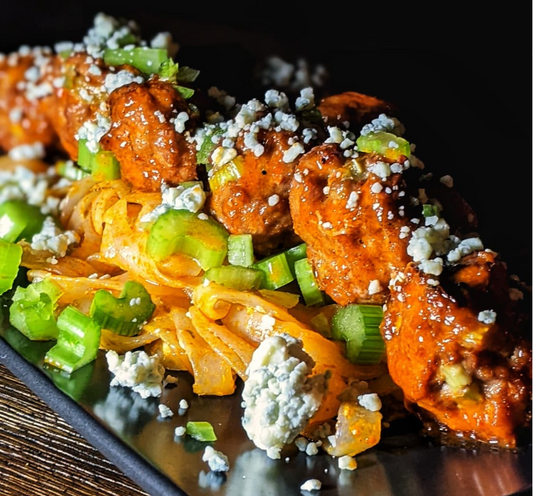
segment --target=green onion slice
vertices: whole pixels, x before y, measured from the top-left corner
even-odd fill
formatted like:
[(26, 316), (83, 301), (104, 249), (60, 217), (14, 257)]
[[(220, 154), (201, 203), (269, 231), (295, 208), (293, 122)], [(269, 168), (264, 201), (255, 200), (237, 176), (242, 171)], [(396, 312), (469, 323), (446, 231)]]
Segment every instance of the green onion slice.
[(152, 301), (150, 295), (141, 283), (134, 281), (127, 281), (119, 297), (117, 298), (107, 291), (102, 289), (96, 292), (93, 299), (90, 310), (90, 317), (103, 328), (124, 336), (133, 336), (139, 334), (143, 324), (146, 321), (152, 316), (155, 306)]

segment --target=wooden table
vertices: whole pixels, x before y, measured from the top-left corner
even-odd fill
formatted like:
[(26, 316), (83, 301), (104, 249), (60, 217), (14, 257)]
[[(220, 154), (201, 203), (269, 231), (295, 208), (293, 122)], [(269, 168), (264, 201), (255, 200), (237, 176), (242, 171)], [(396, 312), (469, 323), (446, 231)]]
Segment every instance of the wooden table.
[(83, 496), (147, 496), (147, 494), (121, 472), (34, 394), (4, 367), (0, 364), (0, 496), (54, 496), (58, 495)]

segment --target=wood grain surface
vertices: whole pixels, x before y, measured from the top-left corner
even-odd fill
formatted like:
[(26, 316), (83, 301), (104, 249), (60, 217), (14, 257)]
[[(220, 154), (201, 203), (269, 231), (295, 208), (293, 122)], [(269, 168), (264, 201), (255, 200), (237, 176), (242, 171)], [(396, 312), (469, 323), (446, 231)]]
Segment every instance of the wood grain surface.
[(58, 495), (83, 496), (147, 496), (147, 493), (142, 490), (104, 457), (4, 367), (0, 365), (0, 496), (54, 496)]

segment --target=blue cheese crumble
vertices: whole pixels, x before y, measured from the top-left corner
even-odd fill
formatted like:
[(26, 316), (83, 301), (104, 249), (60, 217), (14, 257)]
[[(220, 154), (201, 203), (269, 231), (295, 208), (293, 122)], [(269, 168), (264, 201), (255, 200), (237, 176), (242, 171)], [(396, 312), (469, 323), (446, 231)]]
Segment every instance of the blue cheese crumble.
[(206, 200), (206, 194), (200, 182), (191, 182), (186, 186), (180, 185), (176, 187), (169, 187), (163, 184), (161, 188), (162, 195), (161, 198), (161, 204), (141, 218), (141, 222), (154, 222), (163, 214), (173, 209), (180, 210), (186, 210), (192, 213), (198, 213), (203, 207)]
[(48, 251), (60, 258), (66, 256), (69, 246), (75, 244), (79, 243), (80, 239), (79, 235), (74, 231), (71, 230), (63, 231), (56, 225), (56, 223), (52, 217), (46, 217), (41, 231), (33, 236), (31, 243), (31, 248), (35, 250), (41, 250)]
[(230, 469), (229, 461), (227, 456), (221, 452), (216, 450), (210, 446), (207, 446), (204, 451), (202, 458), (202, 461), (207, 462), (211, 471), (216, 472), (226, 472)]
[(142, 398), (155, 397), (159, 397), (162, 392), (162, 386), (165, 370), (160, 361), (159, 355), (149, 355), (144, 351), (128, 351), (125, 355), (121, 355), (111, 350), (106, 353), (106, 358), (109, 370), (114, 376), (110, 384), (112, 386), (119, 386), (128, 387), (139, 394)]
[(245, 383), (242, 397), (244, 410), (242, 424), (248, 436), (256, 446), (266, 451), (268, 456), (273, 459), (279, 459), (282, 448), (293, 441), (306, 425), (311, 417), (319, 409), (326, 387), (326, 378), (322, 375), (310, 377), (314, 363), (310, 356), (303, 350), (301, 341), (297, 340), (286, 334), (266, 338), (254, 353), (247, 372), (248, 378)]

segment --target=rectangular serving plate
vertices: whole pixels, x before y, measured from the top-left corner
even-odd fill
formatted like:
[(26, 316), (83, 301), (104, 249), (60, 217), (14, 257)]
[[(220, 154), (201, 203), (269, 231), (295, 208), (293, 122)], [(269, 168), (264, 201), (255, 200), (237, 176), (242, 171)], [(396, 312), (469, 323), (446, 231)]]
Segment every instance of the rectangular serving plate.
[[(60, 372), (43, 365), (42, 358), (52, 343), (32, 343), (14, 328), (3, 326), (0, 342), (0, 361), (107, 458), (143, 489), (153, 496), (188, 496), (211, 495), (246, 496), (251, 494), (281, 496), (301, 495), (300, 485), (311, 477), (322, 480), (321, 496), (375, 495), (392, 496), (455, 495), (486, 496), (489, 487), (491, 496), (531, 494), (531, 445), (515, 454), (507, 451), (473, 450), (437, 446), (412, 431), (384, 437), (379, 445), (357, 457), (359, 468), (352, 472), (338, 469), (337, 461), (323, 453), (310, 458), (293, 447), (288, 449), (281, 460), (271, 460), (251, 443), (241, 426), (240, 390), (230, 397), (199, 397), (192, 394), (192, 378), (186, 373), (172, 374), (179, 378), (177, 386), (164, 389), (161, 398), (144, 399), (127, 388), (109, 386), (111, 378), (103, 352), (99, 352), (97, 359), (68, 378)], [(187, 437), (174, 438), (174, 429), (190, 420), (207, 420), (214, 426), (218, 439), (212, 446), (228, 455), (231, 470), (226, 474), (212, 473), (201, 458), (206, 445)], [(172, 418), (160, 419), (157, 406), (160, 402), (170, 407), (176, 413)], [(178, 403), (184, 397), (191, 405), (186, 411), (178, 411)]]

